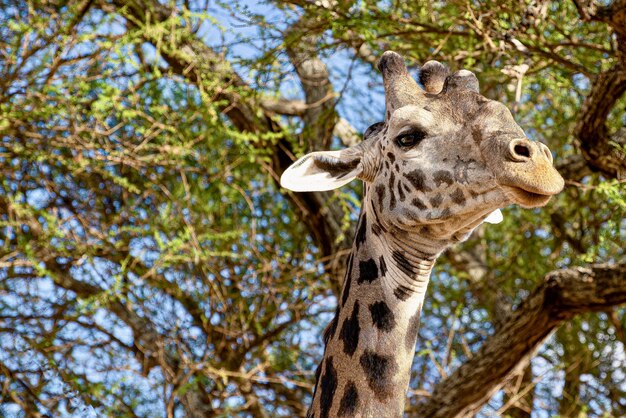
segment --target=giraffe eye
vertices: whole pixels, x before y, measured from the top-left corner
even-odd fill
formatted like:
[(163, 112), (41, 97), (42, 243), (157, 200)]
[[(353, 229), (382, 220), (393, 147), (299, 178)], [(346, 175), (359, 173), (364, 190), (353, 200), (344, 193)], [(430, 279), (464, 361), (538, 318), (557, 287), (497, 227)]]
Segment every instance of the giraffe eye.
[(426, 137), (426, 133), (422, 131), (412, 131), (405, 134), (399, 135), (395, 140), (398, 146), (405, 148), (409, 148), (414, 146)]

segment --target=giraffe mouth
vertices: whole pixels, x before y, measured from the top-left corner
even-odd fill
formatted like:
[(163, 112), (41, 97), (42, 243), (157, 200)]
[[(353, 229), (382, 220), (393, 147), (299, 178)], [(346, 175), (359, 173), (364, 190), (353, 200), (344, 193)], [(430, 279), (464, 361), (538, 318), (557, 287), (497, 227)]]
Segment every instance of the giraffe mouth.
[(523, 207), (528, 208), (541, 207), (546, 205), (551, 198), (553, 194), (539, 192), (536, 190), (530, 191), (521, 187), (503, 186), (503, 188), (507, 196), (512, 199), (516, 203)]

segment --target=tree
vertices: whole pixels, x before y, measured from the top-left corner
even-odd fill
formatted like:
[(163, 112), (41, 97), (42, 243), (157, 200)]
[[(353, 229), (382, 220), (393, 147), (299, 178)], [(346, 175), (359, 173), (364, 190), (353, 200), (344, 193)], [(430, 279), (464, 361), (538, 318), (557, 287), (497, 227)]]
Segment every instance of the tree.
[(408, 416), (501, 415), (619, 416), (626, 414), (623, 365), (626, 327), (626, 262), (623, 245), (626, 240), (624, 179), (626, 175), (626, 2), (548, 1), (421, 2), (279, 1), (260, 4), (177, 3), (82, 0), (77, 2), (4, 3), (0, 16), (0, 174), (0, 412), (10, 416), (83, 415), (160, 416), (305, 416), (315, 367), (321, 355), (321, 333), (333, 310), (361, 192), (359, 185), (333, 193), (290, 194), (277, 185), (279, 174), (302, 152), (354, 144), (367, 126), (382, 119), (381, 76), (375, 72), (376, 59), (388, 48), (401, 53), (417, 65), (431, 59), (476, 72), (484, 95), (507, 103), (531, 138), (547, 142), (568, 185), (563, 193), (540, 212), (507, 208), (503, 225), (477, 230), (469, 241), (440, 260), (425, 304), (407, 410)]

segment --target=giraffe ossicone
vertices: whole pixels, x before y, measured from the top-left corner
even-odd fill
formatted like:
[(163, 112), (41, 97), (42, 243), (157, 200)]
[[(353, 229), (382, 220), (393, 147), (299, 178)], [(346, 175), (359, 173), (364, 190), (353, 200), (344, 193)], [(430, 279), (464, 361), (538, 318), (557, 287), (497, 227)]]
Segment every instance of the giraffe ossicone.
[(466, 69), (452, 74), (439, 62), (429, 61), (421, 68), (420, 79), (423, 90), (409, 74), (401, 55), (388, 51), (383, 54), (378, 66), (383, 75), (386, 106), (385, 120), (368, 128), (361, 143), (343, 150), (313, 152), (302, 157), (282, 174), (281, 185), (295, 191), (322, 191), (340, 187), (357, 178), (364, 182), (365, 192), (355, 238), (336, 315), (324, 333), (325, 353), (318, 370), (309, 417), (385, 417), (402, 416), (419, 323), (420, 313), (431, 271), (436, 259), (446, 248), (466, 239), (481, 222), (497, 223), (503, 219), (499, 209), (514, 203), (529, 208), (542, 206), (563, 189), (564, 181), (553, 166), (552, 154), (545, 145), (529, 140), (503, 104), (480, 95), (478, 78)]

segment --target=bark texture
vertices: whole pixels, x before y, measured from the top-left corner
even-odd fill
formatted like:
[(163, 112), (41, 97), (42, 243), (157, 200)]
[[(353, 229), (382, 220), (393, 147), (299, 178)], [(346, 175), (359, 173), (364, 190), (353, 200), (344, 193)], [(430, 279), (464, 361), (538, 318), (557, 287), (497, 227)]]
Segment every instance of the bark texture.
[(613, 145), (626, 145), (626, 130), (622, 129), (614, 133), (610, 132), (606, 123), (610, 112), (626, 90), (626, 0), (617, 0), (604, 7), (597, 7), (595, 2), (589, 2), (575, 1), (582, 18), (588, 20), (604, 22), (612, 29), (616, 44), (616, 54), (617, 62), (613, 67), (596, 75), (589, 93), (585, 99), (575, 131), (582, 154), (591, 169), (600, 172), (608, 177), (620, 179), (626, 178), (626, 155)]
[(486, 340), (478, 353), (460, 367), (451, 375), (436, 386), (431, 397), (420, 408), (419, 416), (432, 418), (469, 417), (479, 412), (482, 407), (502, 386), (513, 373), (527, 366), (534, 352), (550, 334), (565, 321), (580, 313), (603, 311), (608, 307), (626, 303), (626, 262), (615, 266), (597, 265), (587, 268), (578, 268), (559, 270), (548, 274), (541, 285), (518, 307), (503, 321), (498, 332)]

